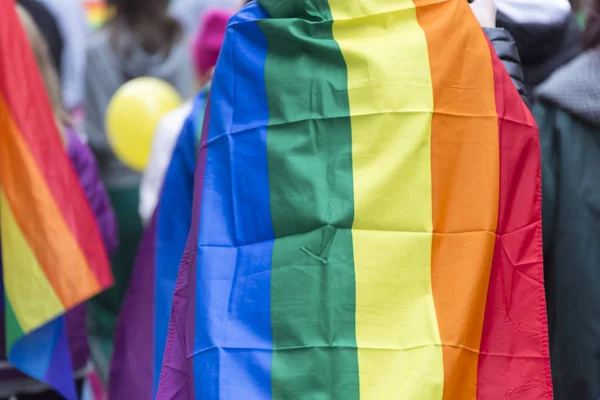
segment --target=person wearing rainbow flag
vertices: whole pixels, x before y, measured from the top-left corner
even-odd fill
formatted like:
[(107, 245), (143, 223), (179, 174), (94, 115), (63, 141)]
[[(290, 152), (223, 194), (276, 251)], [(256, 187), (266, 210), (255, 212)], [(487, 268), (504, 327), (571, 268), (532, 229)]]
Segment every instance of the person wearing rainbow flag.
[(177, 278), (157, 400), (358, 399), (404, 399), (413, 400), (496, 399), (499, 395), (528, 400), (552, 400), (542, 256), (539, 139), (532, 116), (506, 70), (518, 70), (519, 58), (508, 38), (492, 40), (499, 52), (513, 51), (504, 65), (480, 26), (493, 38), (495, 18), (492, 0), (475, 0), (472, 10), (466, 1), (386, 0), (259, 0), (251, 2), (230, 20), (212, 83), (201, 132), (190, 231)]

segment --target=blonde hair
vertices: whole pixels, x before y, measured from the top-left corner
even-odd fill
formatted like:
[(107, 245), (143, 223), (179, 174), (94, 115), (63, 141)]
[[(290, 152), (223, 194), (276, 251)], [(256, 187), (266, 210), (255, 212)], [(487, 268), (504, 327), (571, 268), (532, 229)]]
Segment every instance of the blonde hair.
[(46, 90), (49, 99), (51, 103), (58, 128), (62, 136), (64, 126), (70, 124), (70, 120), (62, 105), (62, 99), (58, 74), (52, 63), (47, 44), (29, 13), (21, 6), (17, 4), (16, 9), (21, 22), (37, 62)]

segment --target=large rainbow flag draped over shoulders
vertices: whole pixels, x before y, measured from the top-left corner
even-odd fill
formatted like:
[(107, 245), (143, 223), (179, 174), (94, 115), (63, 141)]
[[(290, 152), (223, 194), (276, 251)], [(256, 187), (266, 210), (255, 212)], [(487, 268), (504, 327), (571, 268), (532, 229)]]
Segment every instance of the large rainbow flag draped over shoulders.
[(104, 246), (93, 215), (71, 164), (56, 126), (52, 110), (33, 54), (19, 21), (13, 1), (0, 1), (0, 217), (3, 267), (4, 323), (8, 360), (21, 371), (52, 386), (70, 400), (76, 397), (69, 349), (62, 315), (68, 310), (110, 286), (112, 278)]
[(176, 287), (158, 399), (290, 399), (536, 400), (552, 398), (542, 265), (539, 145), (535, 123), (466, 3), (461, 0), (259, 0), (248, 5), (230, 21), (213, 82), (198, 162), (192, 227)]

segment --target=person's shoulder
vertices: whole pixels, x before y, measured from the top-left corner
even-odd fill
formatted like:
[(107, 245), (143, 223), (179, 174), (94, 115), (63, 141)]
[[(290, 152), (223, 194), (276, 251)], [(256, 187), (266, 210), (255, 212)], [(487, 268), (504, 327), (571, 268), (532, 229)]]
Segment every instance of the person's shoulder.
[(536, 99), (567, 112), (589, 124), (600, 127), (600, 88), (596, 82), (600, 82), (600, 51), (594, 50), (582, 54), (556, 71), (543, 83), (536, 88)]
[[(557, 132), (562, 132), (564, 135), (586, 137), (591, 134), (591, 137), (596, 137), (600, 132), (600, 125), (595, 121), (584, 117), (572, 109), (566, 108), (552, 100), (542, 99), (538, 99), (532, 109), (532, 113), (536, 121), (540, 136), (542, 138), (548, 135), (553, 135)], [(568, 145), (567, 142), (563, 143)]]

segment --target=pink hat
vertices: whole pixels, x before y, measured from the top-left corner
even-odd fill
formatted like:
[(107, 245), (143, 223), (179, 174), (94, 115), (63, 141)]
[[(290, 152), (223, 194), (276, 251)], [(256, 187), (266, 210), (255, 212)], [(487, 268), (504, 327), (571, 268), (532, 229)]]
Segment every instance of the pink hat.
[(223, 41), (228, 20), (233, 15), (229, 11), (220, 9), (208, 10), (203, 16), (201, 28), (193, 42), (192, 55), (194, 63), (198, 76), (203, 76), (213, 68), (216, 64)]

